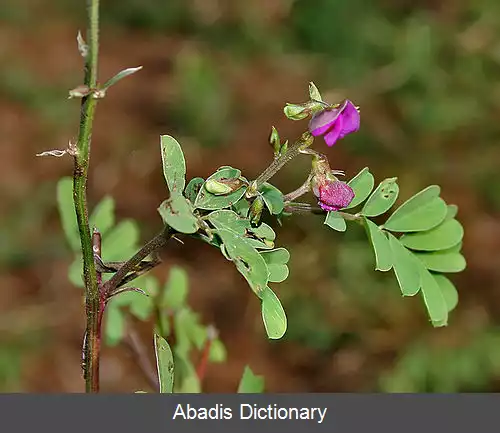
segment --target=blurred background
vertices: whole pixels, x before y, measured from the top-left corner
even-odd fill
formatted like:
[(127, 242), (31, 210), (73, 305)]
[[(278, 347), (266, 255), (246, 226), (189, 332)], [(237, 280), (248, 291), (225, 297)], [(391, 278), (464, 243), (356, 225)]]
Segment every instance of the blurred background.
[[(469, 265), (464, 273), (452, 277), (461, 297), (447, 328), (432, 329), (420, 297), (403, 300), (393, 274), (375, 273), (372, 254), (363, 231), (354, 227), (345, 234), (324, 230), (320, 216), (290, 218), (278, 232), (278, 244), (289, 247), (291, 275), (285, 283), (274, 286), (286, 309), (290, 328), (283, 340), (271, 342), (264, 336), (259, 303), (242, 278), (215, 248), (192, 241), (173, 246), (165, 253), (165, 263), (153, 272), (164, 282), (172, 265), (181, 265), (190, 276), (190, 303), (204, 321), (216, 325), (229, 353), (227, 363), (210, 365), (204, 384), (206, 392), (235, 392), (244, 365), (265, 376), (267, 392), (387, 392), (500, 391), (500, 177), (498, 173), (500, 126), (500, 4), (497, 0), (349, 0), (136, 0), (102, 1), (100, 76), (102, 82), (123, 68), (143, 65), (145, 69), (111, 89), (96, 111), (88, 195), (92, 207), (108, 193), (115, 198), (118, 219), (133, 218), (140, 223), (142, 240), (146, 240), (162, 226), (156, 209), (167, 193), (161, 172), (159, 134), (173, 134), (183, 145), (188, 165), (188, 178), (208, 175), (223, 164), (241, 168), (248, 179), (258, 175), (273, 156), (267, 139), (273, 124), (283, 137), (293, 139), (305, 129), (307, 123), (287, 121), (282, 112), (283, 103), (306, 101), (308, 81), (315, 81), (327, 101), (336, 102), (347, 96), (362, 108), (362, 129), (327, 151), (333, 168), (345, 170), (349, 178), (368, 165), (378, 180), (398, 175), (402, 201), (429, 184), (441, 184), (443, 199), (459, 206), (458, 218), (465, 227), (464, 253)], [(84, 323), (81, 292), (68, 281), (67, 269), (73, 259), (63, 234), (56, 205), (56, 180), (72, 173), (70, 158), (35, 158), (36, 152), (63, 147), (77, 135), (79, 103), (67, 98), (67, 91), (82, 82), (82, 63), (76, 47), (76, 32), (86, 27), (84, 0), (1, 0), (0, 15), (0, 391), (39, 392), (82, 392), (80, 353)], [(124, 346), (103, 349), (101, 386), (103, 391), (126, 392), (149, 388)], [(278, 174), (275, 183), (286, 193), (302, 183), (309, 160), (300, 158)]]

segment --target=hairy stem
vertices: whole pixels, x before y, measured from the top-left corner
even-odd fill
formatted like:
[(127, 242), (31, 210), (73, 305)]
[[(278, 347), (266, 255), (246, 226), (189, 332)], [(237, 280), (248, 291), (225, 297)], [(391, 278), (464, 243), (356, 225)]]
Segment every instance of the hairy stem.
[(255, 181), (253, 181), (247, 191), (247, 198), (255, 197), (260, 186), (266, 182), (278, 172), (281, 168), (306, 149), (312, 144), (313, 138), (310, 133), (307, 132), (302, 135), (300, 139), (293, 143), (284, 154), (273, 160), (273, 161), (258, 177)]
[[(85, 376), (86, 384), (86, 392), (98, 392), (99, 386), (99, 368), (100, 300), (98, 282), (95, 267), (92, 239), (88, 219), (88, 210), (86, 192), (90, 153), (90, 147), (92, 127), (95, 109), (97, 101), (91, 94), (82, 99), (79, 132), (76, 147), (73, 180), (73, 195), (83, 257), (83, 271), (85, 287), (86, 323), (86, 333), (87, 337), (85, 355), (86, 372)], [(85, 58), (84, 84), (90, 88), (95, 88), (97, 83), (98, 50), (99, 44), (98, 38), (99, 0), (87, 0), (88, 22), (87, 36), (88, 42), (88, 51)]]
[(311, 180), (313, 175), (311, 173), (306, 180), (300, 187), (293, 191), (283, 196), (283, 199), (285, 203), (293, 201), (305, 194), (309, 192), (311, 189)]

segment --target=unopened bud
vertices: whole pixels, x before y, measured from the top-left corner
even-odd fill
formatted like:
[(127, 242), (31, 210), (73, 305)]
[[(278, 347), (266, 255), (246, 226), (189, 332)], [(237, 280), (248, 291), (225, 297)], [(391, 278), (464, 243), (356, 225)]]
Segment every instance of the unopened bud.
[(260, 196), (256, 197), (251, 206), (249, 212), (250, 219), (252, 223), (252, 224), (257, 225), (260, 220), (264, 207), (264, 202), (263, 197)]
[(279, 155), (280, 153), (281, 145), (280, 138), (278, 132), (274, 126), (272, 126), (272, 129), (271, 134), (269, 140), (270, 144), (274, 147), (274, 152), (275, 156)]
[(287, 140), (281, 145), (279, 153), (282, 154), (286, 153), (288, 149), (288, 140)]
[(301, 120), (307, 118), (310, 114), (310, 112), (305, 105), (291, 104), (287, 103), (285, 107), (284, 108), (284, 113), (287, 118), (291, 120)]
[(309, 85), (309, 91), (310, 99), (314, 101), (322, 101), (322, 98), (320, 93), (318, 89), (313, 82), (310, 82)]
[(289, 104), (288, 102), (284, 108), (284, 112), (287, 117), (292, 120), (301, 120), (306, 118), (316, 113), (325, 109), (325, 104), (319, 101), (312, 100), (308, 102), (303, 104)]

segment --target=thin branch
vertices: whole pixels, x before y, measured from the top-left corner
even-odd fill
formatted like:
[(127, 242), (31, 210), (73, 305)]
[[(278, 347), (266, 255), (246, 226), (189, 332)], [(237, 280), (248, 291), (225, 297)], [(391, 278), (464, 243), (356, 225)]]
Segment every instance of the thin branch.
[(260, 174), (256, 180), (251, 183), (247, 191), (247, 198), (255, 197), (260, 186), (266, 182), (278, 172), (281, 168), (306, 149), (313, 143), (313, 136), (307, 132), (302, 135), (300, 139), (293, 143), (284, 154), (281, 155), (277, 158)]
[(129, 326), (125, 343), (133, 355), (136, 363), (151, 387), (153, 389), (157, 392), (159, 391), (159, 384), (154, 367), (151, 363), (144, 345), (135, 329)]
[[(94, 116), (97, 100), (90, 95), (82, 98), (79, 132), (75, 155), (75, 160), (73, 179), (73, 195), (83, 258), (83, 270), (85, 286), (85, 298), (87, 323), (86, 328), (87, 342), (85, 352), (86, 376), (86, 392), (98, 392), (99, 386), (99, 352), (100, 344), (99, 340), (100, 326), (99, 314), (100, 304), (99, 290), (94, 260), (93, 248), (88, 218), (88, 210), (86, 192), (89, 163), (91, 135)], [(98, 35), (99, 15), (99, 0), (87, 0), (88, 24), (88, 50), (85, 60), (84, 84), (90, 88), (95, 88), (97, 83), (98, 50), (99, 44)]]
[[(157, 235), (145, 245), (130, 259), (123, 264), (113, 276), (110, 280), (103, 284), (103, 292), (108, 295), (113, 293), (117, 288), (121, 286), (129, 273), (134, 272), (137, 266), (148, 256), (156, 252), (161, 248), (165, 246), (172, 235), (172, 231), (168, 228), (166, 228), (161, 233)], [(129, 278), (126, 282), (130, 282)]]
[(313, 174), (311, 173), (306, 180), (300, 187), (293, 191), (287, 194), (283, 197), (284, 202), (290, 202), (298, 198), (307, 193), (311, 190), (311, 181)]

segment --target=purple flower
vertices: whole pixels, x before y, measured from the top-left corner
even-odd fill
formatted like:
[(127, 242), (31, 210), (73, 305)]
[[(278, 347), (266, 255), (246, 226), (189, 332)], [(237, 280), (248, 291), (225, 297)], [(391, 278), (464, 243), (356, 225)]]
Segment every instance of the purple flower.
[(313, 185), (313, 192), (318, 199), (318, 203), (321, 208), (326, 211), (337, 211), (348, 206), (354, 198), (355, 194), (352, 188), (344, 182), (338, 180), (326, 179), (326, 178), (319, 182)]
[(325, 141), (328, 146), (333, 146), (337, 140), (341, 139), (347, 135), (358, 130), (360, 125), (360, 115), (358, 110), (350, 100), (346, 100), (336, 108), (326, 109), (314, 115), (310, 121), (309, 126), (309, 130), (313, 136), (324, 136)]

